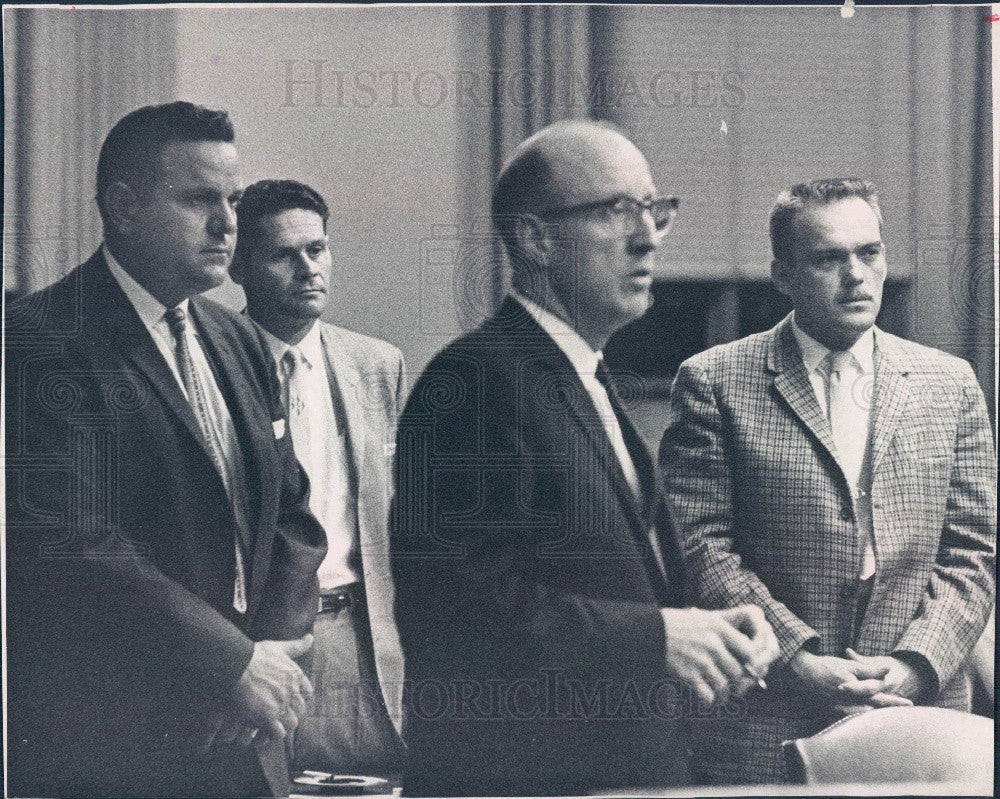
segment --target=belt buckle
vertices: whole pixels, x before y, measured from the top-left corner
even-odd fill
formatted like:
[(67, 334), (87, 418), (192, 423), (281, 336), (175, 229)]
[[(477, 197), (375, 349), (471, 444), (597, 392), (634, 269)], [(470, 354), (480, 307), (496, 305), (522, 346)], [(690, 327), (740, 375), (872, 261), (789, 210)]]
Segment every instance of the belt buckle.
[(345, 588), (326, 594), (320, 594), (318, 598), (317, 613), (321, 614), (325, 612), (338, 613), (343, 610), (351, 608), (355, 603), (355, 599), (353, 591), (349, 588)]

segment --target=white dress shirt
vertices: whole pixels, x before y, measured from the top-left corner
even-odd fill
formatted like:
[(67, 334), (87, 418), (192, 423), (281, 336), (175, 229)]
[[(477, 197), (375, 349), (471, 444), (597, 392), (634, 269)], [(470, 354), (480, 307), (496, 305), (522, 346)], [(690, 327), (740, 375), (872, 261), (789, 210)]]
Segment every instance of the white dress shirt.
[[(296, 427), (290, 418), (295, 409), (289, 408), (289, 423), (297, 456), (310, 479), (310, 510), (327, 532), (328, 552), (318, 570), (320, 590), (326, 593), (360, 579), (350, 565), (350, 556), (356, 540), (357, 520), (357, 504), (350, 487), (347, 439), (337, 423), (319, 325), (314, 323), (304, 338), (295, 346), (301, 354), (302, 372), (299, 381), (312, 435), (310, 443), (296, 440)], [(284, 398), (288, 396), (288, 371), (283, 364), (284, 354), (293, 347), (254, 322), (264, 337), (275, 363)]]
[[(871, 410), (874, 384), (875, 329), (870, 327), (847, 351), (852, 357), (847, 365), (852, 374), (840, 377), (852, 386), (852, 397), (857, 401), (850, 403), (851, 419), (847, 421), (851, 429), (856, 431), (860, 447), (865, 453), (861, 463), (850, 462), (838, 456), (838, 460), (850, 485), (857, 509), (858, 525), (863, 542), (863, 558), (859, 573), (862, 579), (870, 578), (875, 573), (875, 560), (869, 490), (871, 477), (868, 461), (870, 457)], [(809, 379), (824, 415), (829, 419), (827, 358), (832, 351), (811, 337), (798, 326), (793, 315), (792, 330), (798, 344)]]

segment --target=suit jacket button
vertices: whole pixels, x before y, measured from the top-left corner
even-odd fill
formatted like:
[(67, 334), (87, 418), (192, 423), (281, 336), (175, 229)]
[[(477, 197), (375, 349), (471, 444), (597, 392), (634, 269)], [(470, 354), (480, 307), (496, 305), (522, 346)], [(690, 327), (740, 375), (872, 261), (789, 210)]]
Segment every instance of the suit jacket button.
[(842, 507), (840, 516), (843, 521), (849, 521), (853, 519), (853, 514), (851, 508), (846, 505)]

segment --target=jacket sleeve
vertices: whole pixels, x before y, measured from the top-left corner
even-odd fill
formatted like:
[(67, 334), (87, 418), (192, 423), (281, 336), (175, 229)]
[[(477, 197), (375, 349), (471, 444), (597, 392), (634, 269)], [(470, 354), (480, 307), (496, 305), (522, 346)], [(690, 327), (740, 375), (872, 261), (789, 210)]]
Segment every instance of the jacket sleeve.
[(760, 605), (774, 630), (780, 646), (779, 664), (787, 663), (800, 648), (813, 646), (819, 639), (817, 632), (776, 599), (757, 575), (743, 565), (741, 556), (734, 546), (734, 507), (735, 475), (724, 419), (719, 409), (710, 376), (705, 366), (689, 361), (681, 365), (671, 391), (671, 416), (660, 447), (660, 464), (668, 500), (683, 548), (693, 601), (698, 606), (709, 608), (727, 608), (747, 604)]
[(920, 607), (895, 648), (896, 653), (917, 653), (927, 661), (938, 681), (931, 694), (948, 683), (965, 661), (983, 631), (994, 603), (995, 589), (997, 465), (985, 400), (971, 368), (963, 363), (961, 378), (962, 401), (958, 413), (958, 427), (944, 519), (936, 561)]

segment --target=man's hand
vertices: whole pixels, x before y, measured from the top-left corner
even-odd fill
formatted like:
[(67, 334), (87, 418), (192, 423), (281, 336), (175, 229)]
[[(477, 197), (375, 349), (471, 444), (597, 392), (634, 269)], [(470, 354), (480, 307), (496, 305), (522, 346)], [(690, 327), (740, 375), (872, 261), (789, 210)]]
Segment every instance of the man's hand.
[(240, 720), (220, 709), (214, 709), (209, 714), (199, 750), (200, 754), (208, 754), (213, 747), (231, 745), (245, 748), (253, 743), (258, 733), (257, 728), (249, 727)]
[(235, 686), (233, 715), (246, 729), (259, 729), (265, 736), (281, 740), (294, 731), (308, 701), (312, 696), (312, 687), (309, 680), (292, 658), (303, 655), (311, 648), (313, 639), (310, 633), (299, 639), (291, 641), (261, 641), (255, 643), (251, 659)]
[[(849, 648), (845, 651), (852, 661), (867, 667), (884, 670), (880, 688), (883, 703), (876, 703), (876, 706), (888, 706), (892, 704), (912, 704), (922, 696), (929, 688), (917, 670), (903, 660), (890, 656), (863, 656)], [(852, 698), (864, 696), (864, 692), (871, 687), (864, 681), (846, 683), (838, 688), (843, 694)]]
[(747, 605), (721, 611), (723, 618), (751, 640), (756, 650), (754, 657), (744, 666), (749, 668), (755, 679), (765, 675), (773, 662), (780, 654), (780, 647), (772, 627), (767, 621), (762, 609), (758, 606)]
[(801, 649), (788, 664), (790, 668), (796, 675), (805, 689), (814, 696), (826, 700), (846, 714), (873, 708), (913, 704), (909, 699), (895, 695), (889, 690), (885, 679), (889, 672), (889, 664), (878, 662), (873, 663), (833, 656), (818, 656)]
[(771, 628), (760, 607), (744, 606), (730, 610), (710, 611), (695, 609), (661, 609), (666, 633), (666, 665), (669, 673), (691, 687), (705, 705), (725, 701), (732, 692), (739, 696), (756, 683), (756, 677), (751, 677), (746, 667), (762, 677), (778, 654), (778, 645)]

